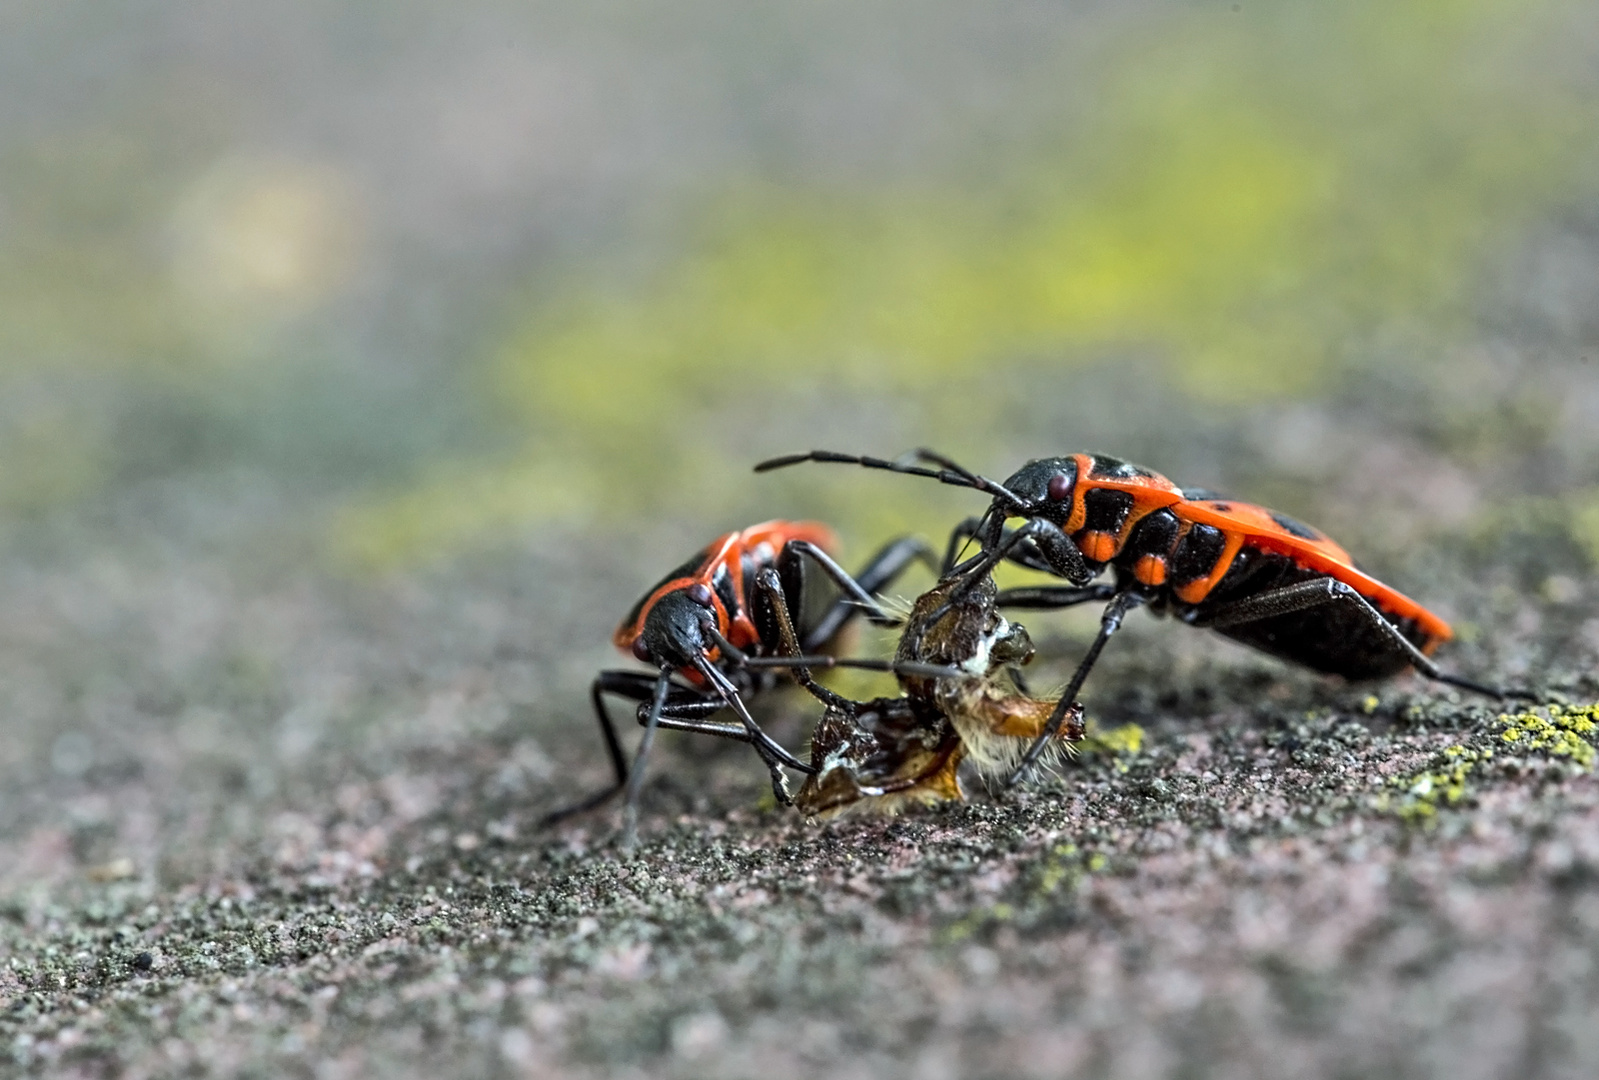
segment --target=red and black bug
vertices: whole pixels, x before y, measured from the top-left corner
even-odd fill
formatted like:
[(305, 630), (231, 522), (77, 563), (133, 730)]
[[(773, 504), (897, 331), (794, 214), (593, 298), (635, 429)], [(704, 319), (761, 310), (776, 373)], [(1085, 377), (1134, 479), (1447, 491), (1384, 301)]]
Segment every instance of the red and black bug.
[[(632, 607), (612, 636), (615, 645), (656, 671), (608, 670), (600, 672), (591, 686), (591, 700), (615, 774), (615, 784), (591, 798), (546, 816), (544, 825), (593, 808), (625, 789), (623, 842), (630, 845), (644, 766), (657, 726), (750, 742), (769, 769), (777, 799), (789, 804), (784, 766), (808, 773), (811, 769), (759, 728), (743, 699), (776, 683), (783, 670), (801, 664), (897, 670), (894, 664), (869, 660), (843, 660), (827, 655), (783, 656), (782, 625), (797, 623), (799, 652), (814, 655), (832, 646), (845, 626), (858, 615), (884, 626), (898, 625), (898, 619), (883, 612), (872, 596), (917, 559), (932, 561), (927, 545), (913, 536), (895, 540), (878, 552), (858, 575), (851, 577), (827, 552), (837, 544), (831, 530), (816, 522), (771, 521), (719, 537), (665, 577)], [(630, 768), (603, 698), (609, 694), (639, 702), (638, 716), (645, 729)], [(838, 587), (832, 599), (807, 584), (807, 564), (821, 569)], [(709, 719), (724, 708), (732, 708), (738, 724)]]
[[(1070, 585), (1004, 590), (997, 602), (1010, 607), (1055, 608), (1107, 600), (1099, 632), (1066, 688), (1049, 726), (1034, 742), (1011, 778), (1014, 783), (1047, 746), (1104, 646), (1130, 609), (1143, 605), (1315, 670), (1355, 679), (1389, 677), (1411, 666), (1431, 679), (1503, 699), (1507, 691), (1442, 672), (1429, 655), (1453, 634), (1446, 621), (1358, 568), (1349, 554), (1324, 534), (1285, 515), (1197, 488), (1181, 488), (1151, 470), (1108, 456), (1082, 453), (1030, 461), (1002, 484), (972, 473), (943, 456), (921, 449), (913, 457), (937, 467), (822, 451), (778, 457), (755, 466), (761, 472), (807, 461), (839, 462), (927, 477), (991, 495), (988, 513), (956, 526), (946, 558), (946, 571), (962, 542), (975, 537), (983, 549), (968, 562), (992, 565), (1005, 558), (1068, 580)], [(1090, 584), (1108, 567), (1115, 580)], [(1005, 530), (1010, 518), (1026, 519), (1021, 528)]]

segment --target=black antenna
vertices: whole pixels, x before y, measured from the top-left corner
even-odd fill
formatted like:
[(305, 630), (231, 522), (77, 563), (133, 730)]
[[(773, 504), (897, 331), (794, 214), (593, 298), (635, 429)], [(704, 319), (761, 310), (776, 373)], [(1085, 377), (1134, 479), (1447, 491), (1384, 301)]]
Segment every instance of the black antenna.
[(747, 654), (732, 644), (713, 626), (707, 624), (704, 628), (722, 653), (732, 662), (746, 668), (847, 668), (878, 671), (913, 677), (941, 679), (959, 678), (967, 674), (959, 668), (915, 662), (871, 659), (867, 658), (841, 658), (826, 654), (754, 657)]
[(754, 467), (755, 472), (767, 472), (805, 462), (856, 464), (862, 467), (930, 478), (948, 485), (974, 489), (1005, 500), (1018, 509), (1028, 508), (1030, 504), (998, 483), (967, 470), (947, 458), (925, 449), (918, 449), (907, 456), (937, 464), (941, 468), (931, 469), (913, 465), (902, 459), (894, 461), (869, 456), (845, 454), (822, 450), (780, 456), (761, 462)]
[(1031, 504), (997, 482), (970, 471), (948, 457), (924, 447), (913, 451), (915, 458), (937, 465), (943, 470), (954, 474), (964, 479), (969, 486), (1007, 501), (1015, 508), (1024, 509), (1029, 508)]

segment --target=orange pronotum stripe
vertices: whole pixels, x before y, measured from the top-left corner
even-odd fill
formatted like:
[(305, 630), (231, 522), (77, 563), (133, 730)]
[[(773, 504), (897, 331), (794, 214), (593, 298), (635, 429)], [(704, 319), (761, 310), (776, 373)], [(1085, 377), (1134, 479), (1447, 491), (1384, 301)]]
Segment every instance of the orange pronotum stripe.
[(1061, 529), (1070, 537), (1083, 527), (1086, 519), (1086, 504), (1083, 497), (1090, 485), (1087, 481), (1092, 467), (1092, 459), (1088, 454), (1079, 453), (1072, 456), (1076, 469), (1076, 484), (1074, 485), (1072, 511)]
[(1137, 523), (1156, 510), (1182, 502), (1180, 491), (1167, 478), (1158, 475), (1121, 480), (1091, 477), (1092, 456), (1084, 454), (1073, 455), (1078, 472), (1072, 511), (1063, 529), (1069, 536), (1082, 529), (1086, 520), (1086, 492), (1101, 489), (1123, 492), (1132, 496), (1133, 501), (1128, 514), (1115, 535), (1099, 532), (1089, 534), (1078, 546), (1091, 561), (1108, 562), (1120, 552)]

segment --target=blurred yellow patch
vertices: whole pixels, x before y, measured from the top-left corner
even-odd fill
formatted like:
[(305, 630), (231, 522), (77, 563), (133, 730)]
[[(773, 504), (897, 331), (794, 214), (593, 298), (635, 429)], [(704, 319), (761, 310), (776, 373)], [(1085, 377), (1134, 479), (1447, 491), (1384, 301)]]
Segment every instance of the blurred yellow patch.
[[(990, 379), (995, 370), (1040, 362), (1071, 366), (1126, 347), (1167, 358), (1172, 377), (1201, 397), (1243, 400), (1310, 392), (1340, 367), (1348, 342), (1391, 320), (1423, 320), (1431, 337), (1448, 339), (1466, 307), (1475, 259), (1526, 214), (1567, 193), (1592, 149), (1582, 109), (1538, 66), (1575, 8), (1561, 0), (1441, 3), (1431, 0), (1366, 0), (1326, 5), (1257, 6), (1229, 20), (1210, 10), (1153, 22), (1103, 54), (1090, 114), (1060, 113), (1058, 131), (1010, 160), (986, 162), (982, 187), (924, 185), (824, 192), (761, 184), (734, 185), (704, 209), (682, 256), (631, 289), (581, 288), (533, 315), (498, 356), (497, 397), (528, 428), (528, 458), (581, 458), (634, 513), (689, 491), (732, 504), (745, 489), (708, 445), (728, 415), (774, 409), (821, 386), (841, 395), (863, 387), (914, 399), (930, 431), (977, 434), (1004, 419)], [(483, 525), (509, 525), (515, 505), (545, 520), (563, 504), (498, 491), (521, 474), (485, 469)], [(434, 490), (450, 528), (410, 530), (418, 543), (470, 541), (472, 516), (457, 488)], [(403, 558), (397, 532), (379, 515), (377, 547)], [(427, 488), (401, 499), (401, 518), (426, 516)], [(888, 495), (877, 510), (916, 514), (916, 496)]]
[(1467, 781), (1478, 765), (1491, 760), (1494, 756), (1492, 749), (1478, 750), (1452, 744), (1441, 752), (1440, 768), (1393, 780), (1391, 785), (1399, 790), (1397, 796), (1381, 795), (1377, 801), (1377, 809), (1394, 812), (1401, 819), (1414, 824), (1425, 824), (1434, 821), (1440, 808), (1451, 808), (1461, 803), (1471, 791)]
[(1531, 711), (1517, 715), (1500, 717), (1498, 723), (1502, 729), (1499, 738), (1508, 745), (1508, 749), (1517, 753), (1537, 752), (1552, 757), (1565, 757), (1585, 769), (1592, 769), (1599, 755), (1593, 743), (1599, 711), (1599, 705), (1567, 710), (1557, 705), (1551, 705), (1546, 719)]
[(1112, 728), (1103, 728), (1095, 721), (1089, 720), (1085, 738), (1074, 745), (1077, 752), (1087, 754), (1102, 754), (1112, 759), (1119, 771), (1127, 771), (1129, 759), (1140, 754), (1146, 735), (1144, 728), (1136, 723), (1131, 723)]
[(487, 537), (512, 535), (528, 522), (543, 519), (575, 521), (592, 508), (593, 474), (576, 463), (520, 461), (492, 470), (442, 465), (410, 492), (396, 497), (382, 497), (348, 506), (335, 517), (330, 544), (335, 558), (349, 569), (390, 570), (422, 553), (444, 552)]
[(1496, 758), (1496, 749), (1512, 755), (1565, 759), (1586, 772), (1593, 769), (1599, 757), (1594, 741), (1599, 729), (1599, 704), (1567, 709), (1555, 704), (1547, 707), (1547, 718), (1534, 711), (1500, 715), (1491, 722), (1485, 737), (1473, 739), (1474, 745), (1450, 744), (1437, 753), (1428, 769), (1388, 781), (1392, 791), (1379, 794), (1373, 803), (1380, 812), (1391, 812), (1412, 824), (1431, 824), (1440, 810), (1459, 806), (1472, 795), (1474, 782), (1482, 780), (1479, 770), (1487, 767)]
[(172, 272), (179, 291), (199, 318), (227, 334), (250, 329), (256, 320), (298, 315), (330, 297), (346, 284), (358, 262), (364, 234), (360, 204), (349, 181), (337, 171), (316, 163), (242, 157), (221, 162), (196, 181), (179, 203), (172, 220)]

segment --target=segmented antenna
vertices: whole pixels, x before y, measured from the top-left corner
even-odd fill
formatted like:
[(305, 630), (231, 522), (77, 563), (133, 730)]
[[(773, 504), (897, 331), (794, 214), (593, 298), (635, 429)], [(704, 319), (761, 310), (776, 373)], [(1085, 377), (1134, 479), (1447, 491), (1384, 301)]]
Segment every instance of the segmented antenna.
[(904, 676), (943, 679), (959, 678), (966, 674), (957, 668), (916, 662), (862, 658), (839, 658), (829, 654), (772, 656), (758, 657), (749, 655), (732, 644), (712, 625), (707, 623), (704, 628), (722, 653), (730, 660), (742, 667), (790, 669), (795, 668), (848, 668), (886, 672)]
[(739, 661), (741, 666), (753, 668), (848, 668), (877, 671), (913, 677), (940, 679), (951, 679), (964, 677), (966, 673), (959, 668), (917, 662), (848, 658), (839, 658), (825, 654), (821, 655), (749, 657)]
[(754, 467), (755, 473), (767, 472), (805, 462), (856, 464), (862, 467), (930, 478), (948, 485), (974, 489), (1004, 500), (1014, 507), (1025, 510), (1030, 504), (1000, 484), (964, 468), (950, 459), (925, 448), (919, 448), (906, 456), (936, 464), (939, 468), (931, 469), (913, 465), (902, 459), (893, 461), (864, 455), (851, 455), (822, 450), (780, 456), (761, 462)]

